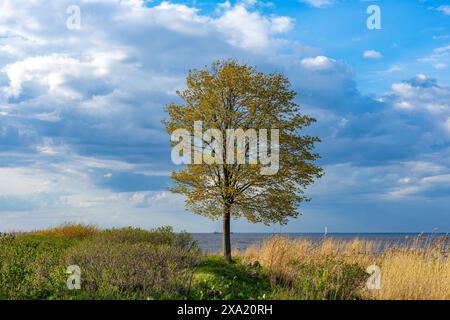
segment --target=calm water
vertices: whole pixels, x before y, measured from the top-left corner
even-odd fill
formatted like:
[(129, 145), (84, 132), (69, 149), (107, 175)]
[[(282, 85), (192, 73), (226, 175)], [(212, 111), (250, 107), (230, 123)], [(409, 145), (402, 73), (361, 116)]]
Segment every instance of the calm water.
[[(325, 237), (340, 240), (348, 240), (357, 239), (377, 241), (381, 242), (382, 246), (389, 245), (406, 245), (412, 238), (417, 237), (418, 233), (334, 233), (330, 233)], [(261, 244), (266, 239), (276, 234), (270, 233), (235, 233), (231, 235), (232, 247), (242, 251), (253, 244)], [(198, 233), (193, 233), (192, 235), (194, 239), (198, 241), (199, 247), (206, 252), (219, 252), (222, 248), (222, 234)], [(288, 234), (282, 234), (293, 238), (308, 239), (312, 241), (319, 241), (324, 238), (324, 234), (318, 233), (290, 233)], [(424, 234), (424, 237), (433, 240), (445, 236), (445, 234), (435, 234)]]

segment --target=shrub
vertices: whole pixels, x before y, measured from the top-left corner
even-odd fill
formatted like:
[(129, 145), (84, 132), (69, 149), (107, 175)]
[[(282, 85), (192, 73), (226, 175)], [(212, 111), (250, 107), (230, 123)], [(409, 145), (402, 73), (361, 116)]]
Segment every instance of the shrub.
[[(179, 298), (189, 289), (192, 276), (200, 254), (195, 242), (187, 233), (176, 234), (168, 227), (151, 231), (129, 228), (87, 232), (65, 232), (77, 228), (60, 228), (56, 231), (42, 231), (24, 234), (0, 234), (0, 299), (67, 299), (88, 298), (93, 299), (114, 298), (123, 299), (127, 298), (136, 299), (163, 297)], [(67, 278), (66, 267), (73, 264), (79, 265), (81, 269), (82, 290), (68, 291), (66, 284)]]
[[(134, 236), (129, 230), (109, 231), (106, 237), (114, 241), (105, 241), (105, 237), (100, 237), (82, 243), (70, 249), (64, 256), (65, 265), (77, 265), (81, 267), (82, 291), (97, 298), (121, 299), (126, 298), (152, 298), (168, 296), (176, 297), (189, 290), (195, 266), (200, 258), (198, 250), (162, 243), (157, 238), (148, 237), (139, 232)], [(151, 242), (156, 239), (157, 244)]]
[(55, 281), (56, 271), (58, 269), (59, 257), (64, 250), (74, 242), (69, 239), (34, 236), (18, 236), (10, 234), (4, 234), (0, 236), (0, 298), (7, 299), (45, 298), (49, 296)]
[(174, 246), (186, 250), (195, 249), (197, 248), (197, 244), (188, 233), (184, 232), (178, 233), (174, 233), (171, 227), (166, 226), (151, 230), (146, 230), (138, 228), (126, 227), (128, 228), (115, 228), (103, 231), (96, 234), (93, 240), (115, 243), (128, 243), (126, 244), (144, 243), (156, 245), (165, 245)]

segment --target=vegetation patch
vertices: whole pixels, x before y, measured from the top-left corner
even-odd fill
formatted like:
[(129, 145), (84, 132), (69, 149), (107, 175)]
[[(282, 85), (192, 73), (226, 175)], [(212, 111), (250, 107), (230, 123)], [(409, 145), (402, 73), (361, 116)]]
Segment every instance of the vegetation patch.
[[(191, 236), (186, 233), (176, 233), (169, 227), (147, 230), (132, 228), (101, 230), (87, 226), (66, 225), (56, 228), (28, 233), (0, 234), (0, 299), (213, 299), (217, 300), (240, 299), (345, 299), (450, 299), (450, 263), (448, 255), (448, 237), (444, 237), (438, 242), (416, 239), (411, 247), (389, 247), (379, 252), (379, 244), (358, 240), (340, 242), (329, 238), (316, 242), (291, 239), (287, 237), (272, 237), (259, 246), (250, 247), (244, 252), (236, 253), (232, 264), (219, 256), (202, 254)], [(379, 265), (382, 271), (381, 290), (368, 290), (365, 285), (369, 276), (365, 271), (370, 264)], [(69, 290), (67, 268), (72, 264), (81, 268), (81, 290)]]
[(222, 257), (216, 256), (204, 256), (195, 273), (193, 291), (189, 298), (196, 299), (217, 299), (222, 300), (235, 299), (266, 299), (271, 298), (272, 290), (267, 272), (261, 268), (253, 268), (242, 263), (241, 259), (237, 258), (235, 262), (231, 264), (227, 263)]

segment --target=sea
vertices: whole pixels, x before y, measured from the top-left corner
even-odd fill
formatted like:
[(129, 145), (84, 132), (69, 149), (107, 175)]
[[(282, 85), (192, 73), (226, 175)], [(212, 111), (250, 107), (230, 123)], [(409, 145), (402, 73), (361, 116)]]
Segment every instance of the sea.
[[(397, 246), (406, 246), (420, 234), (416, 233), (329, 233), (325, 235), (324, 233), (233, 233), (231, 236), (231, 246), (241, 251), (252, 245), (261, 245), (264, 240), (276, 235), (283, 235), (295, 239), (307, 239), (313, 241), (321, 241), (326, 238), (338, 240), (351, 240), (355, 239), (375, 241), (381, 243), (380, 247)], [(198, 245), (202, 251), (210, 253), (219, 252), (222, 250), (222, 233), (192, 233), (193, 238), (197, 241)], [(448, 235), (444, 233), (423, 233), (420, 237), (426, 241), (435, 241), (445, 239), (445, 247), (448, 247), (450, 244)]]

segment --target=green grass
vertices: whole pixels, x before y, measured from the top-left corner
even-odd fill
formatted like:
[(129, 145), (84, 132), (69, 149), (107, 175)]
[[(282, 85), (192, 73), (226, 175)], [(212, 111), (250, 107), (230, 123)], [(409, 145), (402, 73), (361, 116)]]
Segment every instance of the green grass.
[(351, 264), (342, 261), (331, 259), (324, 259), (323, 261), (317, 262), (300, 263), (296, 262), (291, 263), (295, 268), (295, 275), (288, 285), (282, 286), (280, 295), (283, 296), (283, 290), (286, 297), (291, 299), (310, 300), (350, 300), (361, 299), (360, 290), (363, 286), (368, 276), (363, 267), (355, 263)]
[[(333, 261), (326, 261), (322, 264), (296, 264), (296, 282), (278, 276), (261, 267), (253, 268), (244, 263), (240, 257), (235, 257), (235, 263), (227, 264), (220, 256), (202, 254), (190, 236), (185, 233), (176, 234), (168, 227), (148, 231), (134, 228), (127, 228), (106, 230), (90, 229), (88, 231), (77, 225), (66, 225), (60, 228), (52, 228), (51, 232), (41, 231), (25, 234), (0, 234), (0, 299), (215, 299), (219, 300), (240, 299), (358, 299), (356, 292), (367, 276), (359, 265), (348, 265)], [(69, 290), (66, 283), (68, 276), (65, 269), (70, 265), (79, 265), (81, 269), (82, 290)]]
[(241, 263), (239, 257), (232, 265), (225, 262), (222, 257), (214, 256), (204, 256), (200, 264), (196, 269), (194, 277), (194, 283), (192, 293), (188, 298), (197, 299), (216, 299), (220, 300), (237, 299), (267, 299), (271, 296), (272, 292), (268, 276), (262, 268), (252, 268)]

